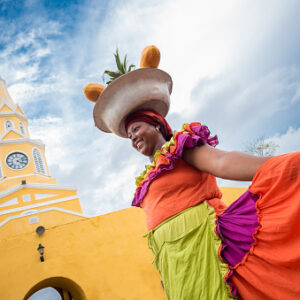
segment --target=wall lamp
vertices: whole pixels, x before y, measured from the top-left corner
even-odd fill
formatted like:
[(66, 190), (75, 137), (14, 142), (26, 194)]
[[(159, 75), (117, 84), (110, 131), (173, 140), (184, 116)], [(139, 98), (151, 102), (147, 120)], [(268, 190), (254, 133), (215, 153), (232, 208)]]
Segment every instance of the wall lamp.
[(37, 249), (40, 255), (40, 261), (43, 262), (44, 262), (44, 255), (43, 257), (44, 253), (44, 249), (45, 247), (41, 245), (43, 244), (39, 244), (39, 245)]

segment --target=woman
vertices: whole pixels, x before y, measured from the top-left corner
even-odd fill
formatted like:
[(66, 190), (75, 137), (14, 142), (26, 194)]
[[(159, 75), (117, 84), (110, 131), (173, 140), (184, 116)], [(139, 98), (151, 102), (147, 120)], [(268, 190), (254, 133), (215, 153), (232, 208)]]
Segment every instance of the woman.
[[(286, 183), (293, 185), (289, 181), (294, 177), (295, 182), (289, 193), (298, 192), (295, 202), (299, 196), (299, 179), (300, 153), (276, 158), (257, 157), (237, 152), (227, 152), (212, 148), (216, 143), (216, 138), (211, 138), (206, 127), (199, 124), (186, 125), (183, 133), (174, 133), (178, 144), (170, 151), (163, 151), (171, 154), (174, 166), (162, 174), (157, 167), (161, 149), (166, 142), (169, 131), (166, 121), (161, 121), (163, 118), (153, 111), (140, 111), (131, 115), (125, 122), (126, 130), (134, 148), (153, 162), (156, 154), (153, 174), (160, 173), (157, 180), (152, 179), (151, 186), (143, 196), (139, 193), (148, 180), (143, 179), (143, 184), (139, 187), (133, 204), (141, 207), (146, 211), (149, 245), (155, 256), (154, 264), (162, 276), (168, 297), (172, 299), (226, 299), (230, 296), (222, 279), (224, 277), (231, 286), (231, 292), (245, 299), (299, 299), (299, 277), (293, 277), (299, 273), (292, 271), (295, 261), (289, 261), (299, 256), (299, 240), (292, 244), (296, 251), (277, 261), (278, 265), (273, 265), (276, 259), (272, 262), (265, 261), (271, 253), (281, 255), (282, 250), (287, 250), (285, 246), (269, 252), (268, 248), (277, 247), (280, 241), (271, 241), (270, 237), (263, 238), (264, 232), (256, 232), (261, 224), (271, 228), (269, 220), (263, 217), (273, 210), (275, 205), (280, 212), (274, 212), (273, 217), (277, 223), (270, 236), (281, 234), (282, 243), (291, 236), (299, 234), (299, 229), (282, 231), (287, 225), (284, 218), (293, 214), (287, 203), (276, 204), (276, 190), (281, 193), (281, 184), (276, 183), (281, 177), (287, 176)], [(235, 180), (252, 180), (255, 173), (262, 167), (252, 188), (256, 193), (247, 192), (235, 203), (226, 210), (223, 204), (213, 176)], [(226, 267), (216, 256), (219, 245), (213, 231), (215, 221), (214, 212), (218, 215), (218, 232), (223, 239), (222, 258), (230, 265), (229, 274), (225, 275)], [(249, 267), (245, 261), (253, 243), (258, 241)], [(271, 289), (263, 283), (269, 280), (258, 274), (267, 275), (272, 274)], [(262, 222), (259, 222), (256, 209), (269, 205), (260, 216)], [(247, 271), (239, 272), (239, 268), (235, 271), (234, 267), (243, 262)], [(273, 189), (273, 199), (269, 200), (268, 192), (263, 191), (269, 187)], [(262, 194), (256, 208), (255, 204), (260, 193), (264, 193), (268, 203), (265, 203)], [(263, 180), (273, 180), (275, 183), (269, 186), (264, 185)], [(187, 243), (192, 244), (191, 251), (184, 250)], [(179, 139), (183, 134), (186, 139), (180, 146)], [(255, 232), (258, 237), (262, 236), (261, 240), (251, 238)], [(215, 243), (215, 250), (206, 248)], [(164, 163), (164, 168), (173, 163)], [(182, 190), (174, 195), (173, 190)], [(183, 256), (179, 257), (175, 254), (181, 252)], [(293, 205), (296, 210), (300, 205)], [(188, 223), (189, 218), (195, 219)], [(202, 237), (208, 235), (205, 241)], [(204, 201), (208, 204), (204, 208)], [(281, 269), (286, 270), (284, 275)], [(203, 269), (198, 267), (206, 265)], [(269, 241), (269, 245), (263, 245)]]
[[(238, 297), (245, 299), (300, 299), (300, 227), (297, 222), (300, 215), (300, 152), (271, 158), (260, 158), (236, 152), (226, 152), (213, 148), (218, 144), (217, 137), (211, 137), (208, 128), (198, 123), (185, 124), (181, 130), (172, 134), (172, 130), (164, 118), (169, 108), (169, 98), (172, 88), (172, 81), (169, 75), (161, 70), (148, 68), (133, 71), (120, 77), (109, 85), (98, 98), (94, 110), (95, 125), (104, 132), (112, 132), (122, 137), (129, 137), (134, 148), (142, 154), (148, 156), (152, 162), (136, 180), (137, 188), (132, 205), (143, 208), (146, 214), (148, 244), (154, 255), (154, 265), (161, 275), (168, 299), (218, 299), (222, 300)], [(221, 200), (222, 195), (217, 186), (215, 176), (228, 179), (243, 180), (253, 180), (249, 190), (227, 208)]]

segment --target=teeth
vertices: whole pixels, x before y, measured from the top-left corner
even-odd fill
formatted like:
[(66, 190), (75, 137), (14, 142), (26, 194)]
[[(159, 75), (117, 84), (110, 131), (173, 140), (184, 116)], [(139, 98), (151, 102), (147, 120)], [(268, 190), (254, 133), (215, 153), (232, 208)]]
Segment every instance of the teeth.
[(139, 141), (137, 144), (137, 145), (138, 150), (141, 146), (141, 142), (143, 141)]

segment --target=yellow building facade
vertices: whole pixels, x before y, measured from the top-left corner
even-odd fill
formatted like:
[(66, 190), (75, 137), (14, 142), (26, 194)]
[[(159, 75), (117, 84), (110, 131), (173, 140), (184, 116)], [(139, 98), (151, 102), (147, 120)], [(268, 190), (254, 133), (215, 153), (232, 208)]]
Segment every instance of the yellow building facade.
[[(63, 300), (82, 299), (94, 300), (103, 299), (142, 300), (165, 299), (163, 288), (159, 276), (152, 266), (152, 255), (143, 236), (146, 232), (144, 213), (141, 209), (131, 208), (104, 215), (88, 218), (83, 215), (81, 205), (75, 187), (57, 184), (56, 179), (50, 176), (45, 153), (45, 146), (41, 140), (31, 139), (28, 128), (28, 121), (22, 109), (14, 103), (7, 90), (4, 80), (0, 78), (0, 263), (1, 267), (0, 280), (0, 300), (26, 300), (40, 290), (49, 287), (54, 288)], [(225, 201), (229, 203), (244, 191), (244, 189), (223, 188)]]

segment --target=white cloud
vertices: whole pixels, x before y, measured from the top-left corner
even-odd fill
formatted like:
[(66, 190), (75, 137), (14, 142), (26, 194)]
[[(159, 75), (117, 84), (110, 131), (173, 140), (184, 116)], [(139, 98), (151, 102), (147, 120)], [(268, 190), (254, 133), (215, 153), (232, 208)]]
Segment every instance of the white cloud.
[(276, 155), (284, 154), (286, 153), (300, 151), (300, 126), (299, 128), (289, 127), (288, 131), (282, 134), (276, 134), (273, 136), (268, 138), (267, 141), (272, 141), (277, 145), (279, 146), (276, 152)]
[(275, 69), (270, 73), (251, 81), (245, 82), (238, 77), (242, 73), (223, 74), (215, 78), (202, 79), (192, 93), (192, 104), (187, 111), (187, 115), (191, 118), (201, 120), (211, 128), (213, 132), (220, 134), (220, 140), (226, 149), (239, 148), (245, 143), (262, 135), (268, 135), (266, 124), (274, 122), (278, 124), (275, 113), (285, 110), (293, 109), (300, 85), (300, 68), (291, 67), (289, 68)]
[[(266, 143), (271, 142), (272, 142), (279, 147), (275, 150), (274, 156), (293, 152), (300, 151), (300, 127), (296, 128), (290, 127), (287, 131), (287, 132), (280, 134), (278, 133), (273, 136), (264, 139)], [(246, 187), (250, 186), (251, 182), (242, 182), (219, 179), (218, 180), (218, 184), (221, 186), (229, 186), (242, 187)]]
[[(64, 29), (63, 20), (51, 22), (46, 18), (37, 18), (32, 29), (17, 34), (15, 43), (10, 43), (0, 52), (1, 74), (8, 84), (11, 95), (33, 119), (29, 121), (32, 137), (42, 139), (46, 145), (46, 153), (52, 176), (57, 177), (59, 183), (76, 185), (85, 211), (91, 215), (110, 211), (129, 206), (134, 192), (134, 178), (142, 169), (146, 159), (133, 152), (128, 141), (98, 131), (93, 124), (92, 113), (93, 105), (84, 99), (82, 88), (88, 82), (99, 82), (104, 69), (114, 68), (113, 52), (118, 45), (122, 55), (127, 53), (130, 62), (138, 64), (143, 47), (149, 44), (156, 44), (161, 50), (161, 67), (172, 75), (174, 82), (171, 109), (168, 119), (176, 129), (185, 121), (204, 121), (214, 133), (218, 133), (221, 141), (220, 148), (231, 149), (242, 148), (243, 143), (265, 133), (277, 140), (275, 133), (284, 130), (277, 125), (267, 131), (266, 122), (271, 122), (279, 111), (295, 109), (299, 101), (300, 71), (297, 38), (289, 36), (290, 26), (294, 28), (296, 37), (298, 17), (292, 15), (297, 9), (297, 2), (291, 1), (288, 6), (283, 2), (266, 3), (259, 1), (225, 1), (154, 1), (147, 2), (132, 1), (111, 1), (108, 7), (99, 5), (99, 1), (89, 2), (75, 19), (76, 28), (70, 36)], [(291, 126), (291, 131), (279, 136), (281, 148), (292, 152), (295, 147), (292, 136), (298, 137), (299, 127), (293, 120), (286, 123), (284, 128)], [(25, 53), (16, 53), (17, 49), (31, 45), (31, 50)], [(277, 32), (285, 42), (279, 44)]]

